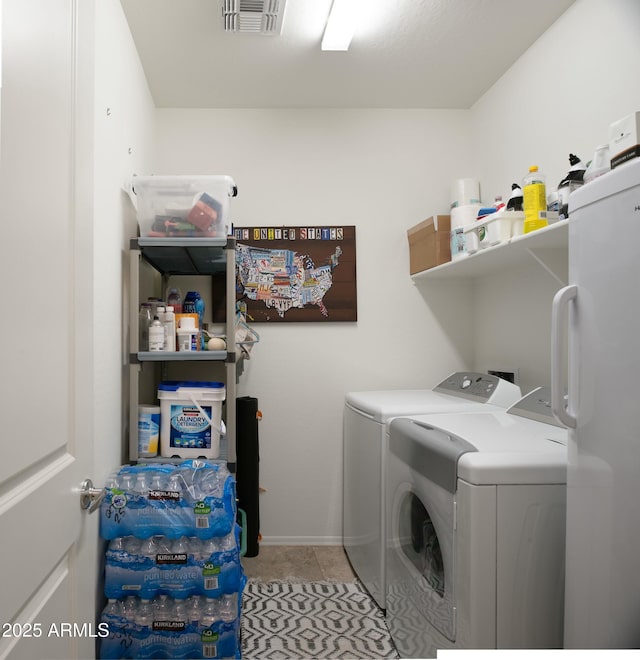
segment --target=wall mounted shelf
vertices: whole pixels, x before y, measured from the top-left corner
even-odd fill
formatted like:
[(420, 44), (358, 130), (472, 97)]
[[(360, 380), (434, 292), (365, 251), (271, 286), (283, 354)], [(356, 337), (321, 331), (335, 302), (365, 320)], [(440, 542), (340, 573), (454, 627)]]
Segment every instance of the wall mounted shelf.
[(473, 254), (412, 275), (414, 283), (431, 279), (466, 278), (475, 278), (522, 265), (528, 260), (533, 259), (553, 276), (563, 286), (567, 277), (565, 273), (557, 273), (553, 263), (558, 255), (566, 255), (568, 247), (568, 220), (562, 220), (546, 227), (525, 235), (515, 237), (504, 243), (481, 250)]

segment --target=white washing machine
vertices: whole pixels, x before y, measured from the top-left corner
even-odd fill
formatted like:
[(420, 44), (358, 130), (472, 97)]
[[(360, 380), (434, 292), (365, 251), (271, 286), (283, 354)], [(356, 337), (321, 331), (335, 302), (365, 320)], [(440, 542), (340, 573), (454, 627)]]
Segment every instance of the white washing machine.
[(389, 426), (388, 487), (387, 494), (387, 623), (398, 652), (402, 658), (435, 658), (437, 649), (562, 648), (563, 616), (567, 430), (558, 426), (550, 411), (549, 388), (538, 388), (506, 411), (414, 416), (394, 419)]
[(353, 392), (346, 395), (343, 422), (343, 544), (355, 572), (380, 607), (385, 608), (385, 493), (387, 425), (392, 417), (423, 413), (439, 413), (475, 410), (487, 408), (506, 409), (521, 397), (520, 387), (493, 375), (471, 372), (459, 372), (451, 375), (431, 390), (409, 390)]

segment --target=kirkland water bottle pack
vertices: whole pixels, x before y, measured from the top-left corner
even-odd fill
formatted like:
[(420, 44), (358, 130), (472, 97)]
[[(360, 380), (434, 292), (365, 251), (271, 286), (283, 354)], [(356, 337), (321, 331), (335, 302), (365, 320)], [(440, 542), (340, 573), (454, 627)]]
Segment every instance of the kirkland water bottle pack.
[(235, 479), (228, 469), (225, 462), (194, 459), (175, 464), (151, 464), (125, 465), (108, 480), (105, 495), (100, 508), (100, 528), (102, 538), (109, 540), (125, 536), (134, 536), (141, 539), (162, 535), (174, 539), (194, 536), (204, 540), (227, 536), (234, 528), (236, 517), (236, 494)]
[(240, 528), (237, 524), (234, 530), (225, 537), (203, 540), (196, 537), (181, 537), (173, 540), (165, 536), (155, 536), (142, 540), (133, 536), (119, 537), (110, 542), (105, 559), (105, 596), (116, 600), (133, 594), (146, 600), (161, 595), (183, 599), (197, 594), (209, 598), (218, 598), (225, 594), (239, 593), (243, 575), (240, 560)]
[(194, 596), (183, 600), (173, 599), (166, 595), (161, 595), (151, 600), (130, 596), (122, 600), (110, 599), (102, 613), (101, 622), (108, 625), (110, 635), (100, 641), (100, 657), (105, 660), (120, 658), (140, 659), (153, 658), (240, 658), (240, 593), (228, 594), (216, 599)]

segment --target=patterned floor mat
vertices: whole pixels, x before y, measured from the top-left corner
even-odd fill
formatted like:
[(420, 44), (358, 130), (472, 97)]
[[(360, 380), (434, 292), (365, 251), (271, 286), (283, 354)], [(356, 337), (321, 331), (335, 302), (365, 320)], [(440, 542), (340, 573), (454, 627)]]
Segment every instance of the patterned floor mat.
[(308, 582), (304, 583), (264, 582), (249, 580), (244, 590), (242, 614), (242, 656), (244, 660), (272, 659), (283, 660), (355, 658), (383, 659), (398, 658), (384, 621), (384, 616), (375, 603), (359, 583)]

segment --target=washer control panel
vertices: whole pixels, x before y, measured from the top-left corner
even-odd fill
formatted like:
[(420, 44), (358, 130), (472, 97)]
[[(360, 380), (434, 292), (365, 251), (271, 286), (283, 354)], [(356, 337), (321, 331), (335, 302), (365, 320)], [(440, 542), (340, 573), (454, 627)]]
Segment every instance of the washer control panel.
[(434, 388), (435, 391), (461, 396), (467, 395), (470, 398), (487, 403), (502, 384), (514, 386), (496, 376), (484, 373), (472, 372), (457, 372), (448, 377)]
[[(551, 411), (551, 391), (549, 387), (540, 387), (533, 390), (514, 405), (508, 409), (508, 413), (564, 428), (564, 425), (557, 421)], [(568, 397), (565, 394), (565, 406)]]
[(436, 386), (433, 391), (451, 396), (458, 397), (485, 404), (489, 403), (506, 409), (516, 403), (522, 396), (519, 386), (496, 375), (478, 372), (457, 372), (452, 374)]

